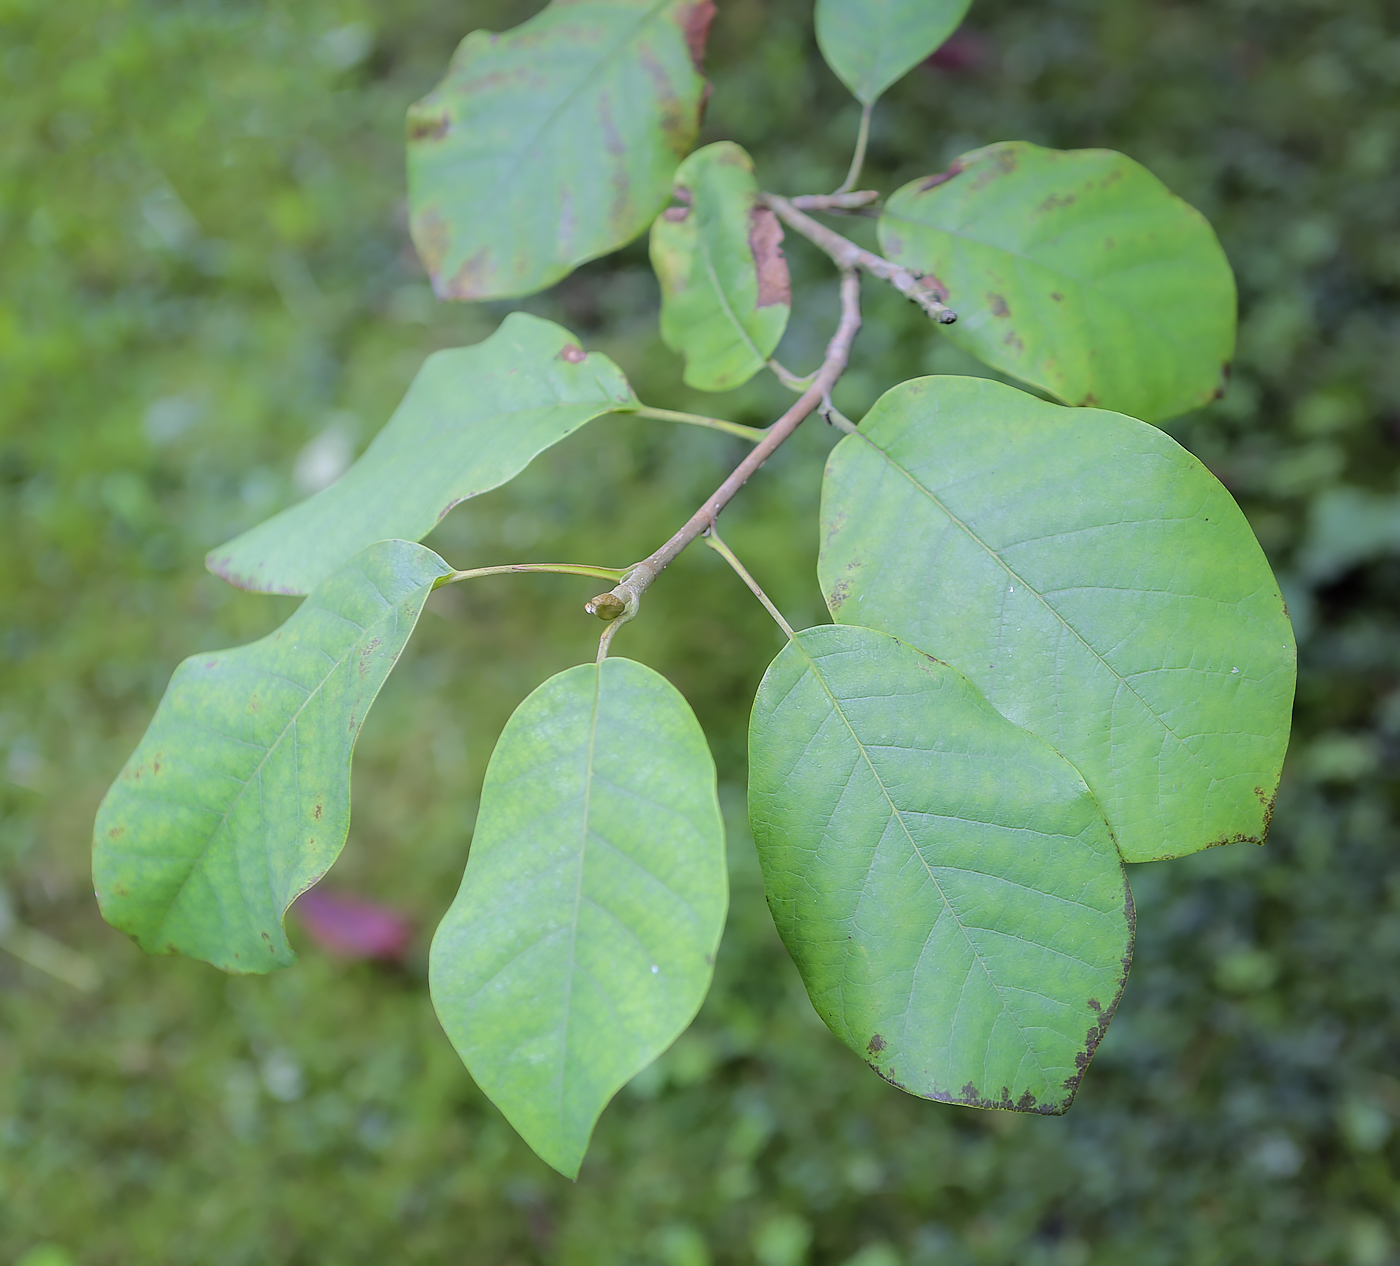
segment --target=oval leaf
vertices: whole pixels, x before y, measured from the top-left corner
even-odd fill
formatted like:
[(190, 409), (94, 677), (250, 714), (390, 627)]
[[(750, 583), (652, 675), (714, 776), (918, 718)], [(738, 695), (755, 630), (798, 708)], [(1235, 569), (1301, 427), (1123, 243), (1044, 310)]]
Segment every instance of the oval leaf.
[(383, 539), (421, 540), (453, 506), (511, 480), (538, 454), (601, 414), (640, 407), (620, 369), (601, 353), (585, 354), (570, 333), (552, 322), (513, 312), (490, 338), (471, 347), (439, 351), (428, 358), (397, 410), (363, 455), (331, 486), (209, 553), (207, 568), (238, 587), (263, 592), (306, 593), (366, 544)]
[(750, 810), (770, 907), (817, 1010), (832, 1030), (889, 1082), (922, 1097), (971, 1105), (1055, 1114), (1067, 1110), (1122, 991), (1132, 947), (1133, 908), (1120, 861), (1101, 811), (1076, 771), (1048, 745), (1000, 716), (961, 674), (880, 632), (838, 624), (801, 631), (772, 663), (757, 695), (750, 731)]
[(232, 972), (265, 972), (295, 961), (282, 926), (288, 904), (323, 876), (342, 849), (349, 826), (351, 754), (364, 717), (411, 634), (434, 582), (451, 570), (433, 551), (405, 541), (383, 541), (364, 550), (320, 585), (279, 630), (249, 646), (192, 656), (178, 667), (146, 734), (100, 806), (95, 829), (93, 873), (99, 902), (107, 922), (131, 935), (147, 953), (183, 953)]
[(440, 297), (471, 300), (525, 295), (551, 285), (581, 263), (623, 246), (644, 230), (665, 202), (676, 165), (695, 142), (705, 86), (700, 66), (714, 5), (708, 0), (556, 0), (531, 20), (501, 35), (475, 30), (463, 40), (442, 83), (409, 111), (408, 179), (413, 240)]
[(818, 0), (815, 17), (817, 42), (827, 63), (853, 94), (866, 106), (874, 102), (886, 89), (942, 45), (962, 21), (971, 0)]
[(618, 1089), (659, 1055), (689, 1025), (708, 988), (727, 907), (727, 876), (714, 766), (699, 726), (684, 699), (663, 677), (636, 662), (613, 658), (560, 673), (533, 692), (511, 717), (490, 760), (463, 885), (432, 942), (431, 995), (444, 1028), (477, 1083), (542, 1159), (570, 1178), (576, 1175), (597, 1118)]
[(890, 199), (879, 220), (880, 245), (891, 259), (938, 280), (960, 320), (944, 334), (991, 366), (1074, 405), (1098, 405), (1150, 421), (1165, 420), (1220, 395), (1234, 347), (1236, 291), (1228, 262), (1208, 222), (1142, 166), (1108, 150), (1055, 151), (1023, 142), (1005, 142), (964, 154), (944, 173), (907, 184)]
[(786, 328), (791, 300), (788, 266), (781, 250), (783, 231), (774, 213), (757, 202), (758, 189), (750, 156), (737, 144), (719, 141), (692, 154), (675, 173), (675, 195), (681, 204), (662, 213), (651, 229), (650, 251), (662, 292), (660, 327), (665, 344), (685, 357), (684, 383), (699, 389), (718, 392), (742, 385), (766, 364)]
[(1215, 844), (1265, 838), (1289, 731), (1296, 661), (1291, 627), (1275, 580), (1245, 518), (1227, 491), (1196, 459), (1158, 429), (1118, 414), (1062, 408), (988, 380), (939, 376), (907, 382), (885, 394), (829, 459), (823, 494), (820, 580), (835, 618), (884, 630), (956, 666), (1009, 719), (1046, 739), (1078, 768), (1104, 810), (1127, 861), (1180, 857)]

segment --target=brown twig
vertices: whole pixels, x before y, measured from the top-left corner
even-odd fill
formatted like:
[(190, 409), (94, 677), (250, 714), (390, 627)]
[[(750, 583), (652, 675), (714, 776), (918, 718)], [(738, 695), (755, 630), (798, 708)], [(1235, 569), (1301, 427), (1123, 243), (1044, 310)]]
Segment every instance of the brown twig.
[(841, 313), (839, 323), (812, 383), (786, 412), (768, 428), (763, 439), (673, 536), (647, 558), (633, 567), (611, 593), (624, 603), (624, 613), (604, 630), (600, 644), (600, 660), (618, 627), (632, 618), (645, 591), (681, 552), (713, 525), (718, 515), (749, 479), (794, 432), (801, 423), (826, 400), (847, 365), (851, 346), (861, 323), (859, 299), (859, 277), (852, 268), (843, 266), (841, 285)]
[(791, 205), (798, 209), (806, 211), (821, 211), (854, 210), (867, 207), (878, 201), (881, 195), (876, 189), (830, 194), (799, 195), (790, 199)]
[(826, 253), (843, 269), (860, 269), (890, 284), (925, 311), (932, 318), (943, 324), (951, 324), (957, 320), (957, 313), (940, 300), (947, 297), (941, 286), (933, 278), (921, 278), (912, 272), (862, 248), (807, 216), (790, 201), (777, 195), (765, 192), (759, 197), (789, 227), (815, 244)]

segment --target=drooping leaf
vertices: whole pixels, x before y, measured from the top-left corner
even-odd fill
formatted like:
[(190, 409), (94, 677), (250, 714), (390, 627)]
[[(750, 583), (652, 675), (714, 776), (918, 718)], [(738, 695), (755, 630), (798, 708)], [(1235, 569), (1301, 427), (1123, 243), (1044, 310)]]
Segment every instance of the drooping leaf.
[(757, 695), (750, 730), (750, 812), (771, 910), (818, 1012), (834, 1033), (888, 1081), (914, 1094), (943, 1101), (1052, 1114), (1066, 1111), (1121, 993), (1132, 948), (1133, 907), (1112, 835), (1096, 802), (1073, 767), (1041, 740), (1007, 721), (955, 670), (878, 631), (838, 624), (800, 631), (770, 666)]
[(511, 480), (538, 454), (602, 413), (633, 411), (640, 406), (618, 367), (602, 353), (585, 354), (570, 333), (552, 322), (513, 312), (493, 335), (475, 346), (439, 351), (428, 358), (395, 413), (360, 458), (336, 483), (209, 553), (208, 569), (238, 587), (263, 592), (306, 593), (366, 544), (383, 539), (421, 540), (453, 506)]
[(909, 381), (886, 393), (829, 459), (823, 494), (820, 580), (837, 620), (882, 629), (959, 668), (1008, 719), (1042, 737), (1075, 764), (1101, 805), (1127, 861), (1163, 860), (1235, 840), (1264, 840), (1288, 737), (1296, 671), (1292, 630), (1269, 565), (1233, 498), (1199, 462), (1158, 429), (1119, 414), (1047, 404), (1006, 385), (980, 379), (940, 377)]
[(817, 0), (815, 16), (817, 42), (828, 65), (863, 104), (872, 104), (885, 90), (940, 47), (963, 20), (971, 0)]
[(681, 204), (662, 213), (651, 229), (650, 251), (662, 292), (660, 327), (665, 344), (685, 356), (684, 382), (700, 390), (721, 391), (742, 385), (763, 367), (783, 335), (791, 308), (789, 269), (781, 251), (782, 227), (772, 211), (756, 202), (758, 189), (750, 156), (737, 144), (719, 141), (692, 154), (675, 173), (675, 195)]
[(282, 926), (289, 903), (326, 873), (343, 847), (349, 825), (351, 754), (364, 717), (411, 633), (434, 582), (451, 569), (431, 550), (405, 541), (381, 541), (365, 549), (319, 585), (285, 624), (258, 642), (231, 650), (194, 655), (177, 668), (147, 732), (102, 803), (96, 820), (93, 871), (103, 916), (150, 953), (183, 953), (235, 973), (265, 972), (295, 961)]
[(960, 320), (942, 333), (990, 365), (1071, 404), (1101, 406), (1152, 422), (1175, 416), (1219, 396), (1234, 348), (1236, 292), (1228, 262), (1208, 222), (1142, 166), (1120, 154), (1104, 150), (1055, 151), (1024, 142), (1005, 142), (967, 153), (940, 174), (905, 185), (889, 201), (880, 219), (879, 238), (888, 257), (940, 282)]
[(554, 676), (526, 698), (509, 721), (490, 760), (463, 885), (433, 940), (430, 970), (431, 993), (442, 1024), (475, 1080), (536, 1152), (559, 1172), (575, 1177), (597, 1118), (618, 1089), (662, 1052), (692, 1020), (707, 990), (728, 904), (724, 841), (712, 759), (694, 715), (678, 692), (657, 673), (633, 661), (611, 658)]
[(551, 285), (581, 263), (621, 247), (644, 231), (666, 200), (675, 167), (695, 142), (705, 86), (701, 66), (713, 5), (710, 0), (555, 0), (532, 19), (502, 35), (476, 30), (461, 41), (444, 81), (409, 111), (408, 173), (412, 236), (437, 292), (442, 298), (471, 300), (525, 295)]

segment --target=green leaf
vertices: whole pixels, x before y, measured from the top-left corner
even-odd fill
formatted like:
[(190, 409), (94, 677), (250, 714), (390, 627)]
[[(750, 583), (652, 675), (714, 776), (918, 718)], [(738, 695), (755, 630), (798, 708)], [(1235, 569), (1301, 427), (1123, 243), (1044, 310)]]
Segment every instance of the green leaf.
[(442, 1024), (475, 1080), (536, 1152), (562, 1174), (576, 1176), (596, 1120), (616, 1091), (664, 1050), (692, 1020), (708, 988), (727, 909), (727, 876), (714, 766), (697, 720), (679, 693), (659, 674), (633, 661), (611, 658), (556, 675), (532, 693), (511, 717), (490, 760), (463, 885), (433, 940), (430, 969), (431, 993)]
[(970, 5), (970, 0), (818, 0), (815, 15), (817, 41), (825, 60), (850, 91), (866, 106), (874, 102), (886, 89), (939, 48), (960, 24)]
[(1264, 839), (1287, 743), (1296, 668), (1293, 635), (1276, 582), (1241, 510), (1203, 465), (1158, 429), (1118, 414), (1050, 405), (1002, 384), (980, 379), (941, 377), (913, 380), (888, 391), (830, 457), (823, 492), (820, 580), (836, 618), (886, 631), (958, 667), (1008, 719), (1041, 736), (1074, 763), (1100, 802), (1127, 861), (1180, 857), (1218, 843)]
[(471, 300), (525, 295), (551, 285), (581, 263), (624, 246), (644, 230), (665, 202), (676, 165), (695, 143), (706, 84), (700, 69), (713, 5), (709, 0), (556, 0), (529, 21), (501, 35), (475, 30), (462, 41), (441, 84), (409, 110), (408, 173), (412, 236), (437, 292), (443, 298)]
[(183, 953), (235, 973), (265, 972), (295, 961), (281, 924), (288, 905), (323, 876), (342, 849), (349, 825), (351, 754), (364, 717), (412, 631), (436, 580), (451, 570), (434, 552), (406, 541), (383, 541), (370, 546), (322, 583), (278, 631), (245, 647), (191, 656), (176, 671), (146, 734), (103, 801), (96, 820), (93, 870), (103, 916), (150, 953)]
[(1122, 992), (1132, 948), (1133, 909), (1120, 859), (1098, 805), (1073, 767), (1042, 741), (1004, 719), (957, 671), (876, 630), (836, 625), (803, 630), (773, 661), (758, 692), (750, 729), (750, 812), (771, 910), (822, 1020), (881, 1076), (911, 1093), (937, 1100), (1050, 1114), (1066, 1111)]
[(992, 366), (1073, 405), (1100, 405), (1150, 421), (1165, 420), (1221, 395), (1234, 346), (1236, 294), (1230, 266), (1207, 220), (1138, 163), (1107, 150), (1055, 151), (1024, 142), (1004, 142), (962, 155), (943, 173), (905, 185), (889, 200), (878, 225), (882, 248), (892, 260), (939, 281), (960, 318), (944, 335)]
[(686, 357), (685, 384), (706, 391), (723, 391), (743, 384), (765, 365), (786, 329), (791, 301), (788, 267), (781, 250), (782, 228), (773, 212), (757, 202), (758, 188), (750, 156), (737, 144), (719, 141), (692, 154), (675, 173), (675, 195), (682, 205), (666, 210), (653, 224), (650, 243), (651, 257), (662, 291), (661, 332), (666, 345)]
[(439, 351), (428, 358), (395, 413), (358, 461), (334, 484), (211, 552), (205, 561), (210, 570), (238, 587), (263, 592), (306, 593), (369, 542), (385, 539), (421, 540), (453, 506), (511, 480), (538, 454), (602, 413), (635, 411), (640, 406), (619, 368), (601, 353), (585, 354), (570, 333), (552, 322), (513, 312), (493, 335), (475, 346)]

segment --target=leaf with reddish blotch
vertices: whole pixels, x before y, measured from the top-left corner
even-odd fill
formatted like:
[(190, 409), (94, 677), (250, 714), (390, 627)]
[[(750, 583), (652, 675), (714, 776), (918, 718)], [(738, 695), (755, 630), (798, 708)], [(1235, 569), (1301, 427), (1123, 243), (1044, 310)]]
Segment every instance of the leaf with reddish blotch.
[(469, 300), (525, 295), (552, 285), (584, 261), (609, 253), (640, 235), (665, 202), (675, 167), (696, 140), (706, 86), (700, 67), (714, 6), (710, 0), (556, 0), (529, 21), (500, 35), (476, 30), (463, 39), (441, 84), (409, 110), (408, 170), (412, 236), (440, 297)]
[(733, 142), (717, 142), (692, 154), (675, 173), (675, 195), (679, 204), (663, 212), (652, 226), (650, 251), (662, 292), (661, 333), (668, 346), (685, 356), (684, 383), (699, 389), (717, 392), (739, 386), (765, 365), (786, 329), (791, 303), (789, 271), (781, 249), (782, 228), (772, 211), (757, 202), (758, 189), (750, 156)]

